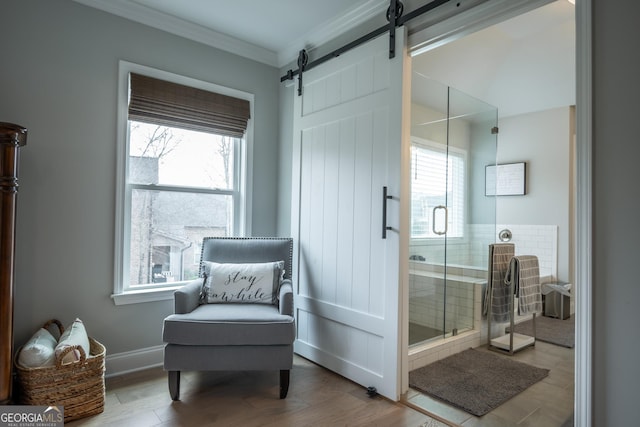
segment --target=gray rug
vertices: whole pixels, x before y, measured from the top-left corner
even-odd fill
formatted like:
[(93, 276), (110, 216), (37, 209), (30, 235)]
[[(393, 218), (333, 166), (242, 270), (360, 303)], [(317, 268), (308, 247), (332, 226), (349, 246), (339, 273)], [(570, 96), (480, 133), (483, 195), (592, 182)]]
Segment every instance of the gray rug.
[(512, 360), (509, 356), (486, 351), (469, 349), (413, 371), (409, 372), (409, 386), (453, 405), (476, 416), (481, 416), (489, 412), (511, 398), (547, 376), (550, 370), (536, 367)]
[[(574, 316), (564, 320), (543, 316), (536, 316), (536, 340), (542, 341), (569, 348), (575, 348), (575, 320)], [(529, 320), (515, 325), (515, 332), (525, 335), (533, 336), (532, 320)], [(507, 327), (507, 332), (510, 330)]]

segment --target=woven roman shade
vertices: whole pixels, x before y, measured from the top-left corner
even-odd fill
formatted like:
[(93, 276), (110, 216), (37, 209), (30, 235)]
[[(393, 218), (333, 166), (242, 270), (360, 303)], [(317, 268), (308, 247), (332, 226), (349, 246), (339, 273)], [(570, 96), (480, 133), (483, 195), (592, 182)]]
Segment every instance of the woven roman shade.
[(153, 78), (130, 72), (129, 120), (137, 121), (222, 135), (241, 138), (247, 127), (247, 122), (250, 117), (250, 106), (249, 101), (200, 89)]

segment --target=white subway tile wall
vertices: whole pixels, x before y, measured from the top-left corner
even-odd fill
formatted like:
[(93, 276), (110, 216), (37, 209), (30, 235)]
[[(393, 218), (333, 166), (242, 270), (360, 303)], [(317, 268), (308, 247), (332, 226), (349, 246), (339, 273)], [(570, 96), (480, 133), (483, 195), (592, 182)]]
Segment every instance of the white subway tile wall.
[(557, 257), (558, 235), (558, 226), (554, 225), (506, 225), (499, 226), (499, 230), (506, 228), (511, 230), (513, 236), (511, 242), (515, 244), (515, 255), (535, 255), (538, 257), (540, 269), (540, 276), (551, 276), (554, 280), (557, 279), (558, 263)]
[[(468, 238), (461, 241), (450, 241), (447, 248), (446, 261), (448, 265), (472, 266), (486, 269), (488, 261), (488, 244), (499, 242), (498, 233), (504, 229), (511, 230), (512, 238), (510, 242), (515, 244), (515, 255), (536, 255), (539, 259), (541, 276), (551, 276), (553, 280), (557, 278), (557, 261), (558, 225), (552, 225), (472, 224), (467, 226), (467, 232)], [(410, 255), (418, 255), (424, 257), (427, 263), (439, 265), (445, 263), (444, 245), (425, 242), (424, 244), (411, 244)]]
[[(483, 287), (486, 283), (488, 248), (489, 243), (499, 242), (498, 233), (504, 229), (509, 229), (512, 234), (511, 243), (515, 244), (515, 255), (537, 255), (540, 267), (540, 274), (544, 281), (555, 280), (557, 276), (557, 259), (558, 225), (543, 225), (475, 224), (467, 227), (468, 240), (452, 243), (447, 251), (447, 294), (445, 299), (443, 274), (444, 270), (444, 246), (430, 244), (412, 245), (410, 255), (421, 255), (426, 261), (412, 261), (410, 265), (409, 318), (410, 322), (441, 330), (445, 321), (448, 334), (454, 328), (466, 332), (461, 335), (413, 347), (409, 357), (410, 369), (415, 369), (470, 347), (476, 347), (487, 341), (486, 321), (482, 317), (482, 301)], [(498, 329), (502, 325), (494, 325)]]

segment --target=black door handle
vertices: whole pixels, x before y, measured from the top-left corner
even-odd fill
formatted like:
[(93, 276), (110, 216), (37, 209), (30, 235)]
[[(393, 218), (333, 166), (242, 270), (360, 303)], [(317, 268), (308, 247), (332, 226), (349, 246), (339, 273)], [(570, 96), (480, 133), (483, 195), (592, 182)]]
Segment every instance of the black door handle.
[(392, 230), (393, 227), (387, 226), (387, 201), (393, 198), (393, 196), (388, 195), (388, 189), (385, 185), (383, 188), (382, 212), (382, 239), (386, 239), (387, 233), (388, 230)]

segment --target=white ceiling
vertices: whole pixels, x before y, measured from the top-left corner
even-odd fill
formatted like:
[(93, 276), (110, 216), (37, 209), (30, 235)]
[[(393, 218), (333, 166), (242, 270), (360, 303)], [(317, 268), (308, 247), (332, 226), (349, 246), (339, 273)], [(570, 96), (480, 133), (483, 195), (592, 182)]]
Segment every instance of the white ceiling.
[(324, 0), (320, 1), (282, 0), (273, 1), (229, 0), (131, 0), (136, 3), (180, 18), (184, 20), (249, 42), (275, 52), (303, 37), (308, 32), (319, 26), (327, 25), (344, 12), (365, 2), (361, 0)]
[(80, 3), (132, 20), (275, 66), (281, 67), (296, 59), (299, 50), (320, 45), (351, 28), (374, 17), (384, 14), (389, 4), (388, 0), (178, 0), (74, 0)]
[[(413, 59), (412, 69), (498, 107), (502, 116), (575, 104), (575, 45), (574, 6), (565, 0), (559, 0), (548, 5), (434, 49)], [(185, 37), (277, 67), (283, 67), (295, 59), (300, 48), (311, 49), (334, 38), (359, 24), (375, 18), (383, 22), (389, 0), (123, 0), (74, 0), (80, 3), (147, 25)], [(427, 0), (405, 0), (405, 14)]]
[[(560, 0), (454, 41), (413, 58), (412, 66), (413, 70), (497, 107), (501, 117), (566, 106), (575, 104), (575, 7), (567, 1)], [(420, 88), (419, 81), (413, 89), (414, 101), (427, 106), (429, 101), (423, 98), (429, 91)]]

